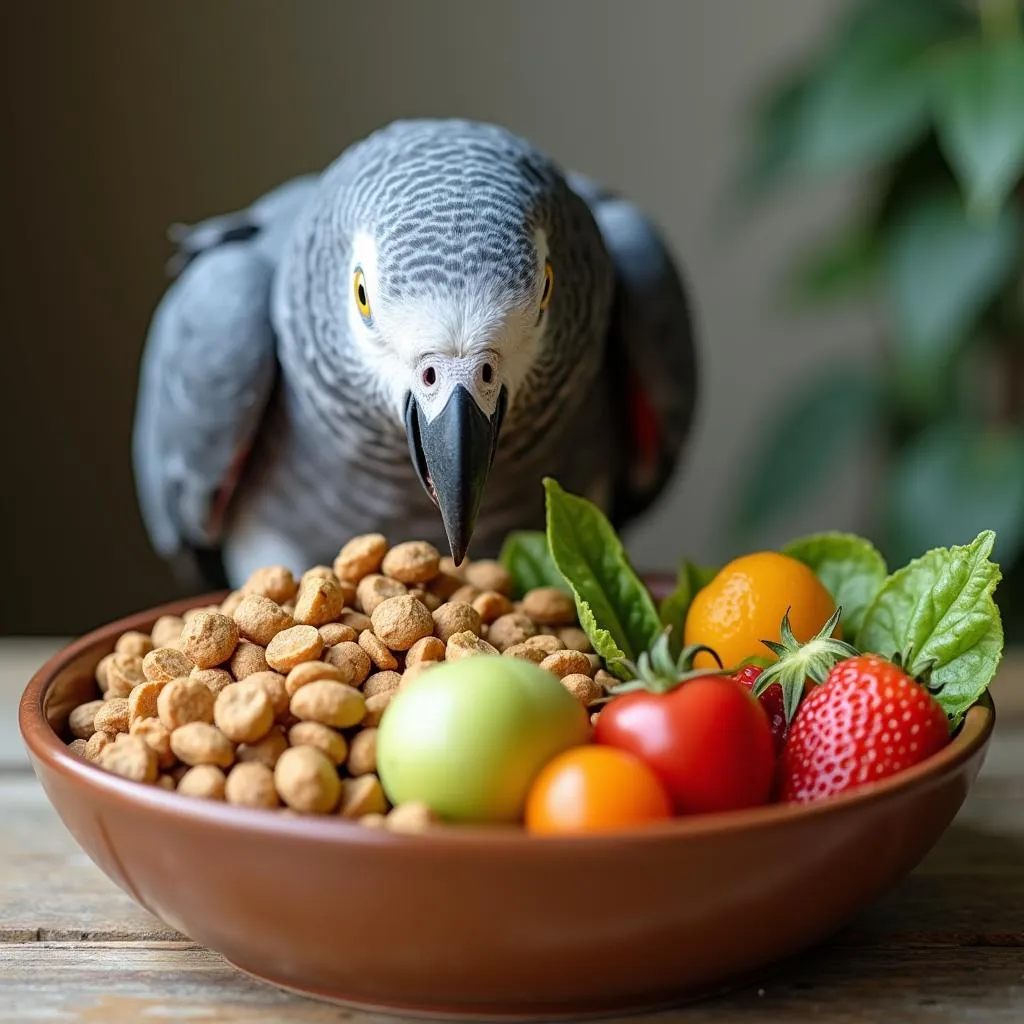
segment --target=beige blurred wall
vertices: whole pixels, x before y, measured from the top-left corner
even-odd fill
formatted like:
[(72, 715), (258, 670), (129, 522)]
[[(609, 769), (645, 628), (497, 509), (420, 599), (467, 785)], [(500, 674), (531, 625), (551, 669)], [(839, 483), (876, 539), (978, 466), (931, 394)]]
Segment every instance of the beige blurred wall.
[[(292, 174), (322, 167), (354, 138), (395, 117), (454, 114), (502, 122), (531, 137), (560, 160), (630, 194), (657, 218), (686, 268), (697, 312), (704, 375), (702, 405), (692, 453), (670, 496), (630, 542), (639, 562), (658, 567), (685, 551), (716, 558), (715, 530), (740, 451), (795, 376), (865, 336), (858, 320), (797, 323), (773, 310), (770, 284), (798, 240), (836, 215), (848, 198), (840, 189), (790, 197), (726, 237), (716, 220), (718, 202), (743, 140), (740, 116), (760, 83), (819, 35), (843, 5), (837, 0), (566, 0), (505, 3), (463, 0), (356, 3), (322, 0), (216, 0), (143, 4), (120, 0), (4, 4), (4, 313), (0, 368), (3, 393), (3, 561), (7, 571), (0, 603), (0, 632), (75, 632), (173, 593), (173, 583), (149, 551), (136, 510), (128, 462), (135, 371), (148, 318), (164, 284), (165, 226), (237, 207)], [(786, 526), (855, 525), (860, 514), (855, 472), (833, 493)]]

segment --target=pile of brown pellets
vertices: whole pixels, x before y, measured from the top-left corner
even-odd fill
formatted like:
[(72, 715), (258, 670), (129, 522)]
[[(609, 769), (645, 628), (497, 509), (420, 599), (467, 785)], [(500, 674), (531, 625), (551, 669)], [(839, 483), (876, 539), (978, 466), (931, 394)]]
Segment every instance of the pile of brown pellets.
[(356, 537), (342, 548), (332, 566), (315, 566), (297, 580), (286, 567), (262, 568), (221, 604), (158, 619), (150, 633), (126, 632), (96, 668), (97, 698), (74, 708), (68, 719), (69, 748), (102, 768), (141, 783), (153, 784), (192, 797), (303, 814), (337, 814), (367, 825), (414, 832), (434, 824), (430, 810), (419, 804), (390, 808), (376, 773), (376, 728), (393, 695), (438, 662), (488, 653), (529, 659), (555, 675), (587, 707), (601, 699), (607, 678), (577, 621), (573, 598), (556, 588), (539, 588), (511, 601), (512, 579), (498, 562), (481, 560), (456, 567), (429, 543), (414, 540), (391, 547), (381, 534)]

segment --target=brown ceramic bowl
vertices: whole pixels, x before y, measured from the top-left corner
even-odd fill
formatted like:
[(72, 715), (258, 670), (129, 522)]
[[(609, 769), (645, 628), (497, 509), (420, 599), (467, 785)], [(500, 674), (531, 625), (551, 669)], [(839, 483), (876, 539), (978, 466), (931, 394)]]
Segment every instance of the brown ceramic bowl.
[(59, 737), (69, 710), (91, 691), (94, 667), (123, 630), (148, 628), (158, 615), (209, 602), (203, 598), (133, 616), (87, 635), (51, 659), (30, 682), (20, 707), (20, 726), (36, 772), (67, 828), (101, 869), (146, 909), (247, 972), (281, 987), (362, 1007), (472, 1018), (582, 1016), (664, 1005), (720, 990), (830, 934), (916, 865), (954, 817), (981, 766), (995, 717), (989, 702), (974, 707), (952, 743), (928, 762), (861, 791), (810, 806), (780, 806), (688, 819), (603, 838), (534, 838), (514, 829), (447, 829), (428, 836), (405, 836), (367, 829), (337, 818), (305, 819), (191, 799), (115, 777), (69, 753)]

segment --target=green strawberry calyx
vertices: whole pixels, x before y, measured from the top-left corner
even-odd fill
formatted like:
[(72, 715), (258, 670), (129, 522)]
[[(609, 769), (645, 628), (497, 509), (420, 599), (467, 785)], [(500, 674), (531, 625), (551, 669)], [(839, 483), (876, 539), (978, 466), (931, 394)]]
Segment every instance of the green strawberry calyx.
[[(695, 644), (684, 646), (677, 658), (672, 656), (670, 642), (671, 626), (665, 628), (649, 650), (641, 653), (635, 662), (622, 658), (617, 664), (630, 676), (630, 680), (610, 687), (608, 692), (617, 695), (643, 690), (659, 694), (668, 693), (687, 681), (697, 678), (724, 674), (721, 659), (713, 649), (705, 645)], [(713, 669), (695, 669), (692, 664), (697, 654), (705, 651), (714, 659), (718, 667)]]
[(772, 683), (779, 683), (783, 693), (783, 706), (787, 722), (791, 722), (796, 714), (808, 679), (819, 685), (823, 683), (833, 667), (840, 662), (859, 655), (859, 651), (849, 643), (835, 638), (831, 635), (839, 621), (843, 609), (839, 606), (817, 635), (802, 645), (792, 633), (788, 609), (781, 623), (780, 642), (765, 640), (761, 641), (778, 659), (764, 670), (754, 683), (753, 694), (759, 697)]

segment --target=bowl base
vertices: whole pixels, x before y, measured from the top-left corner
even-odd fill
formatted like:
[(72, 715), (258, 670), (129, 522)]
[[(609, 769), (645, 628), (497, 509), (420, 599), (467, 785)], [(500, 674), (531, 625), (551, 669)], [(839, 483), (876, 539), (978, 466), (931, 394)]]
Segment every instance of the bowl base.
[(662, 1012), (711, 999), (743, 987), (747, 980), (716, 984), (704, 990), (687, 992), (651, 1000), (642, 997), (600, 1006), (593, 1004), (559, 1004), (515, 1005), (505, 1009), (498, 1005), (448, 1004), (427, 1004), (396, 1002), (377, 1003), (353, 998), (337, 991), (296, 985), (269, 974), (248, 969), (224, 956), (225, 961), (234, 969), (258, 982), (269, 985), (289, 994), (326, 1003), (352, 1011), (409, 1019), (461, 1022), (500, 1022), (504, 1024), (540, 1024), (546, 1022), (594, 1021), (630, 1015), (644, 1015)]

